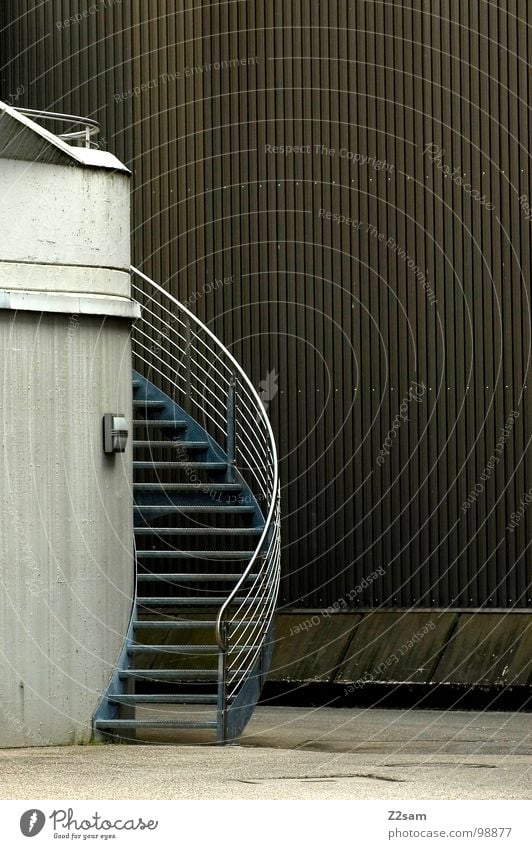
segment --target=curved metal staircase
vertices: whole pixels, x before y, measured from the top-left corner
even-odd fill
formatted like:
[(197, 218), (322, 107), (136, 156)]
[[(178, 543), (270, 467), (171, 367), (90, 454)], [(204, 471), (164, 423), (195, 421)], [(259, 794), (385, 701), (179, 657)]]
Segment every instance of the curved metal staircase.
[(95, 733), (108, 739), (132, 740), (148, 729), (212, 729), (219, 744), (237, 740), (252, 714), (259, 697), (271, 657), (274, 614), (280, 575), (280, 530), (278, 465), (274, 437), (262, 401), (242, 368), (214, 334), (175, 298), (137, 269), (132, 269), (133, 295), (142, 307), (142, 317), (132, 331), (133, 350), (140, 372), (133, 375), (134, 464), (134, 514), (136, 557), (136, 595), (129, 630), (116, 668), (94, 719)]
[[(133, 373), (134, 469), (134, 514), (136, 557), (136, 587), (131, 619), (118, 662), (92, 722), (97, 737), (134, 740), (144, 729), (213, 729), (219, 744), (237, 740), (255, 709), (271, 657), (274, 614), (280, 579), (280, 528), (278, 462), (273, 433), (261, 398), (232, 354), (190, 310), (142, 272), (131, 267), (133, 295), (141, 306), (143, 316), (132, 329), (133, 350), (140, 373)], [(70, 145), (96, 148), (100, 125), (89, 118), (20, 108), (14, 110), (34, 122), (63, 126), (58, 138)], [(160, 708), (173, 711), (160, 717)]]

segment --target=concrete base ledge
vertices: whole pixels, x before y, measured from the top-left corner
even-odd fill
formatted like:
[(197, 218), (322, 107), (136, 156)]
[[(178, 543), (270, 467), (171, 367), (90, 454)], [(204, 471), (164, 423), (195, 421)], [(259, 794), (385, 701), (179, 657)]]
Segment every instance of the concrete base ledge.
[(108, 267), (37, 263), (31, 262), (14, 262), (0, 261), (0, 290), (48, 293), (66, 293), (95, 295), (130, 298), (131, 290), (129, 269), (116, 269)]
[(0, 291), (0, 309), (6, 310), (57, 313), (66, 313), (76, 315), (98, 315), (118, 317), (133, 320), (141, 316), (140, 305), (136, 302), (128, 298), (111, 297), (99, 295), (49, 292), (21, 291)]
[(322, 611), (278, 615), (274, 652), (269, 678), (273, 682), (325, 682), (360, 687), (375, 683), (445, 684), (491, 686), (530, 686), (532, 682), (532, 612), (469, 613), (438, 610), (405, 612), (394, 611), (324, 615)]

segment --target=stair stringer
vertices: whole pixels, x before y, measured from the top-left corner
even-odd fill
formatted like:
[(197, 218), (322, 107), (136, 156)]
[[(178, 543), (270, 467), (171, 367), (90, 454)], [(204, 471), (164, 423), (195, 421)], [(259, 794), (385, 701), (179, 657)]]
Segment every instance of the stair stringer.
[(121, 650), (116, 662), (106, 690), (93, 716), (93, 741), (100, 742), (106, 739), (107, 735), (100, 732), (94, 727), (94, 723), (98, 720), (108, 720), (117, 718), (121, 707), (118, 704), (110, 702), (111, 696), (126, 695), (127, 681), (120, 678), (119, 672), (128, 662), (128, 649), (132, 642), (133, 636), (133, 624), (136, 618), (137, 612), (137, 606), (136, 602), (137, 590), (136, 573), (135, 575), (135, 592), (129, 624), (123, 642)]
[(259, 654), (253, 670), (235, 698), (227, 708), (226, 731), (226, 741), (219, 740), (220, 743), (237, 743), (241, 735), (251, 718), (260, 697), (272, 659), (275, 633), (275, 620), (272, 619), (264, 644)]
[[(253, 671), (240, 690), (237, 696), (228, 707), (226, 723), (227, 735), (226, 741), (236, 740), (251, 718), (259, 698), (267, 671), (271, 662), (274, 625), (272, 621), (264, 646), (261, 650)], [(191, 415), (150, 381), (137, 372), (133, 371), (133, 379), (137, 384), (137, 394), (145, 400), (164, 402), (164, 407), (159, 414), (161, 419), (186, 422), (187, 439), (195, 440), (205, 440), (209, 443), (206, 460), (216, 462), (227, 462), (227, 455), (224, 450)], [(134, 642), (134, 622), (137, 618), (137, 604), (138, 588), (136, 579), (137, 565), (135, 560), (135, 595), (128, 627), (121, 650), (107, 688), (93, 717), (93, 721), (116, 719), (120, 712), (120, 705), (109, 701), (113, 697), (126, 694), (128, 682), (120, 677), (119, 670), (128, 667), (131, 656), (128, 649)], [(253, 527), (261, 527), (264, 523), (264, 518), (258, 502), (242, 475), (235, 468), (235, 482), (239, 482), (255, 509), (251, 519)], [(141, 512), (133, 505), (136, 527), (147, 523)], [(94, 730), (93, 739), (98, 741), (108, 739), (108, 734)], [(137, 507), (148, 506), (152, 499), (156, 504), (161, 497), (155, 494)], [(150, 519), (156, 518), (159, 514), (150, 513)], [(187, 501), (193, 500), (195, 496), (187, 496)]]

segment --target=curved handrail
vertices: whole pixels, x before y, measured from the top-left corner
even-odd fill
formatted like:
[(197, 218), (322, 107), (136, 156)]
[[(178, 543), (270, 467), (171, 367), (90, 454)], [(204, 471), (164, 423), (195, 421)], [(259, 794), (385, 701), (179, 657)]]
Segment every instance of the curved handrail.
[[(254, 424), (263, 428), (262, 465), (248, 465), (248, 470), (265, 498), (269, 501), (264, 519), (264, 526), (254, 552), (241, 576), (217, 613), (215, 634), (217, 644), (222, 654), (231, 651), (227, 627), (235, 620), (235, 630), (240, 629), (238, 653), (229, 669), (229, 682), (235, 690), (244, 679), (237, 665), (245, 660), (248, 670), (255, 663), (264, 641), (274, 615), (280, 576), (280, 535), (279, 502), (280, 490), (277, 449), (272, 428), (262, 400), (243, 368), (208, 326), (165, 289), (132, 265), (131, 274), (139, 278), (157, 294), (157, 300), (143, 289), (133, 284), (133, 290), (152, 302), (137, 327), (141, 339), (134, 339), (142, 353), (138, 355), (148, 364), (147, 353), (156, 358), (157, 366), (150, 363), (161, 375), (166, 371), (174, 372), (173, 385), (189, 395), (191, 401), (211, 422), (225, 434), (224, 424), (213, 401), (221, 399), (210, 390), (212, 397), (207, 399), (209, 389), (205, 379), (194, 375), (195, 384), (188, 374), (188, 385), (182, 386), (178, 381), (183, 380), (179, 372), (180, 361), (192, 351), (196, 353), (195, 365), (199, 371), (206, 372), (201, 360), (210, 362), (214, 358), (217, 370), (227, 363), (232, 371), (231, 378), (235, 381), (248, 416), (255, 416)], [(244, 621), (244, 628), (237, 618), (244, 605), (236, 600), (254, 572), (258, 572), (252, 584), (245, 592), (245, 610), (257, 616), (257, 620)], [(242, 432), (238, 447), (241, 455), (250, 458), (253, 450), (257, 451), (257, 440)], [(230, 607), (237, 608), (231, 619), (226, 615)], [(217, 381), (217, 386), (231, 382), (218, 372), (225, 379)], [(156, 344), (148, 349), (145, 339)], [(171, 304), (172, 311), (165, 306), (165, 300)], [(142, 324), (147, 325), (147, 333), (140, 328)], [(263, 642), (256, 646), (259, 637)], [(157, 322), (161, 328), (157, 334)], [(260, 560), (261, 568), (256, 568)]]
[(100, 134), (101, 130), (100, 124), (94, 120), (70, 114), (49, 112), (44, 110), (38, 110), (15, 107), (17, 112), (32, 119), (40, 119), (50, 121), (67, 123), (71, 125), (81, 125), (82, 129), (61, 133), (57, 133), (58, 138), (68, 142), (81, 139), (85, 139), (85, 145), (88, 149), (91, 145), (91, 138)]

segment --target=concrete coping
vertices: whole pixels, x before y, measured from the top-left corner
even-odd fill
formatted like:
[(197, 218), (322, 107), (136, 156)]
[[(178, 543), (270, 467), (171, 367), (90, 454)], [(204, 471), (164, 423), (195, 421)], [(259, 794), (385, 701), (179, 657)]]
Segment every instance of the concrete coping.
[(140, 305), (132, 299), (99, 295), (42, 292), (15, 290), (17, 291), (0, 290), (0, 309), (7, 310), (58, 313), (65, 313), (77, 315), (100, 315), (111, 316), (133, 320), (140, 318), (141, 314)]

